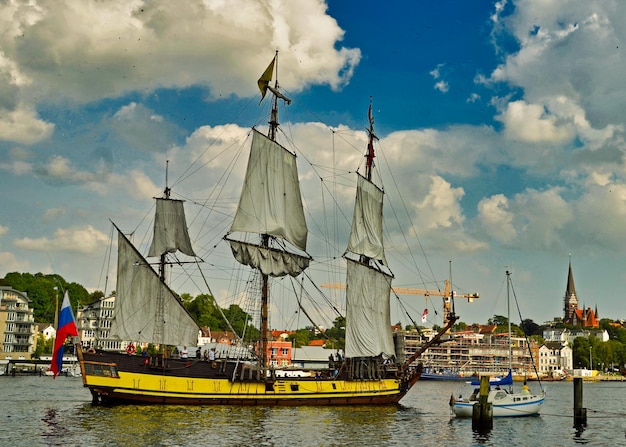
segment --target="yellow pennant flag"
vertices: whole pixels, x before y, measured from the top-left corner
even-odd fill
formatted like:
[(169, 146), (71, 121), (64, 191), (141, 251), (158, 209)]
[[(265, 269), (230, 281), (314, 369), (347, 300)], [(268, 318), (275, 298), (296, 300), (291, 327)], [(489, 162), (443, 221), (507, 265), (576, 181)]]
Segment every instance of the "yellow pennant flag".
[(262, 96), (261, 101), (266, 94), (269, 84), (272, 78), (274, 68), (275, 56), (271, 62), (258, 81), (258, 86), (261, 92)]

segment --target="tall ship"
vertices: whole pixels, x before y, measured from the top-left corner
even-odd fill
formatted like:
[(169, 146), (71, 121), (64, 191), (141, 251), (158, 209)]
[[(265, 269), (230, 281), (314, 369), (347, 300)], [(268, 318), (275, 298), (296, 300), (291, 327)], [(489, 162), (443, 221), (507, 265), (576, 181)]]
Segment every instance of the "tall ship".
[(406, 358), (394, 341), (390, 316), (390, 295), (393, 276), (386, 260), (383, 239), (383, 189), (372, 181), (375, 135), (370, 101), (368, 137), (364, 174), (356, 174), (356, 194), (352, 223), (344, 257), (346, 266), (345, 345), (343, 355), (325, 371), (296, 371), (275, 365), (268, 356), (270, 314), (272, 283), (285, 277), (300, 277), (313, 260), (307, 252), (308, 231), (300, 189), (296, 155), (277, 142), (279, 104), (291, 102), (281, 91), (277, 80), (271, 85), (277, 54), (259, 81), (262, 94), (271, 93), (271, 111), (267, 134), (253, 128), (247, 168), (237, 208), (229, 230), (223, 237), (236, 261), (250, 270), (252, 287), (248, 293), (258, 295), (260, 340), (255, 344), (245, 342), (222, 350), (217, 358), (206, 361), (174, 355), (174, 347), (197, 345), (199, 326), (185, 309), (176, 293), (166, 283), (168, 258), (181, 253), (195, 263), (195, 252), (188, 233), (183, 201), (172, 198), (167, 184), (163, 197), (157, 198), (153, 237), (148, 256), (157, 260), (149, 262), (117, 226), (118, 246), (116, 305), (109, 335), (136, 345), (159, 346), (158, 352), (144, 355), (99, 347), (78, 350), (83, 382), (91, 392), (95, 403), (203, 404), (250, 405), (370, 405), (398, 403), (418, 381), (421, 373), (420, 355), (449, 330), (457, 319), (453, 313), (437, 336)]

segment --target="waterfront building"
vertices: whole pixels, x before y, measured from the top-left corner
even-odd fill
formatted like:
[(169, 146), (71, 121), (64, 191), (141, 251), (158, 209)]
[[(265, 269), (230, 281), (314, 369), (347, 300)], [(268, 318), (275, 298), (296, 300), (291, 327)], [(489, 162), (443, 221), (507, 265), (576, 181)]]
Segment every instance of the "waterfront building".
[(0, 351), (0, 360), (30, 360), (36, 348), (37, 334), (37, 326), (34, 321), (33, 309), (29, 306), (31, 302), (26, 292), (18, 291), (8, 286), (0, 286), (0, 340), (2, 340), (2, 347)]
[(79, 334), (83, 349), (94, 348), (101, 349), (124, 350), (127, 343), (110, 337), (110, 329), (115, 307), (115, 296), (109, 296), (100, 298), (78, 310), (76, 316)]
[(595, 337), (604, 342), (608, 341), (610, 337), (609, 333), (605, 330), (598, 329), (594, 330), (573, 329), (561, 328), (548, 328), (543, 331), (543, 339), (547, 342), (558, 342), (564, 345), (571, 345), (576, 338), (582, 337), (586, 338)]
[(538, 350), (539, 354), (539, 371), (543, 376), (550, 377), (555, 377), (562, 376), (573, 370), (573, 355), (572, 350), (566, 343), (565, 345), (558, 341), (553, 341), (551, 342), (547, 342), (541, 345)]
[[(482, 326), (474, 330), (463, 331), (450, 333), (448, 339), (437, 345), (432, 346), (420, 357), (423, 365), (434, 370), (445, 370), (457, 372), (469, 376), (475, 374), (507, 374), (509, 367), (508, 333), (494, 333), (496, 326)], [(537, 365), (538, 344), (523, 337), (513, 336), (512, 340), (512, 367), (514, 376), (534, 376)], [(417, 331), (404, 332), (405, 354), (410, 355), (420, 349), (421, 345), (427, 341), (429, 332), (422, 331), (423, 337), (420, 337)]]

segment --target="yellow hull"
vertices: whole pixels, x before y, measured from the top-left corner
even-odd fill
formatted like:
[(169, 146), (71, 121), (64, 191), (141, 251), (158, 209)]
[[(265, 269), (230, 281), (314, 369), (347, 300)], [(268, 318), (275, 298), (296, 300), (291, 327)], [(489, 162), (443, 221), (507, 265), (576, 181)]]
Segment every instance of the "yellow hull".
[(296, 405), (361, 404), (374, 403), (381, 404), (398, 402), (408, 390), (402, 391), (400, 381), (396, 379), (389, 379), (354, 381), (326, 379), (291, 378), (279, 379), (270, 382), (250, 381), (241, 381), (233, 382), (227, 379), (207, 378), (186, 378), (148, 374), (119, 372), (119, 378), (84, 375), (83, 379), (85, 386), (89, 387), (95, 398), (105, 401), (118, 401), (152, 403), (199, 404), (277, 405)]

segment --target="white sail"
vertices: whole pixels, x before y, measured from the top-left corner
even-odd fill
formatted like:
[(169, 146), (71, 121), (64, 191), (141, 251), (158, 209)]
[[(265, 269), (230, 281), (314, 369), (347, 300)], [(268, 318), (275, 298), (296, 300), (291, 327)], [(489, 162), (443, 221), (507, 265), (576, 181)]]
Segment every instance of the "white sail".
[(236, 260), (242, 264), (247, 265), (256, 269), (260, 270), (263, 274), (275, 277), (279, 277), (287, 275), (296, 276), (309, 266), (310, 258), (266, 247), (262, 247), (255, 245), (237, 241), (229, 240), (232, 252)]
[[(118, 262), (115, 316), (111, 323), (111, 335), (122, 340), (151, 343), (161, 343), (169, 345), (178, 345), (185, 344), (193, 347), (197, 344), (199, 327), (167, 285), (162, 282), (158, 275), (124, 235), (118, 229)], [(162, 329), (157, 328), (157, 314), (163, 315), (163, 324), (162, 335), (158, 335), (159, 340), (155, 340), (155, 333), (160, 334)], [(161, 313), (158, 308), (160, 299), (164, 305)]]
[(345, 354), (347, 358), (377, 356), (383, 353), (390, 357), (395, 355), (393, 339), (390, 328), (390, 306), (389, 299), (391, 287), (391, 276), (355, 261), (347, 259), (347, 299), (345, 346)]
[(190, 240), (187, 228), (183, 205), (183, 201), (166, 198), (156, 198), (156, 210), (154, 228), (154, 235), (148, 256), (160, 256), (167, 252), (175, 252), (178, 250), (189, 256), (195, 256)]
[(285, 239), (299, 249), (305, 251), (307, 240), (307, 229), (301, 197), (295, 155), (257, 131), (253, 129), (253, 139), (244, 183), (236, 215), (230, 231), (236, 231), (270, 235)]
[(360, 175), (358, 175), (357, 190), (354, 212), (351, 231), (347, 249), (351, 252), (359, 255), (363, 255), (369, 258), (379, 260), (386, 266), (383, 242), (383, 227), (382, 220), (383, 214), (382, 210), (383, 204), (383, 191)]

